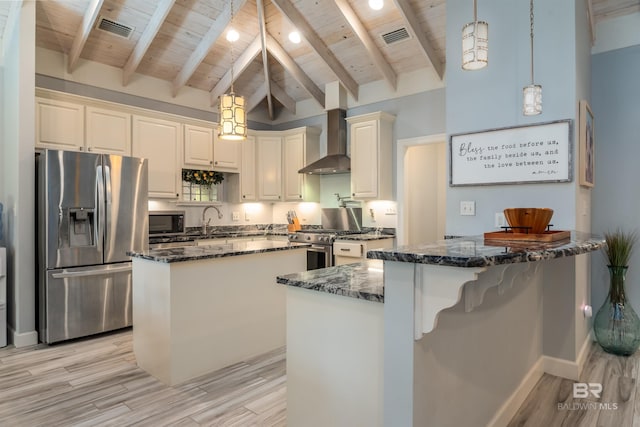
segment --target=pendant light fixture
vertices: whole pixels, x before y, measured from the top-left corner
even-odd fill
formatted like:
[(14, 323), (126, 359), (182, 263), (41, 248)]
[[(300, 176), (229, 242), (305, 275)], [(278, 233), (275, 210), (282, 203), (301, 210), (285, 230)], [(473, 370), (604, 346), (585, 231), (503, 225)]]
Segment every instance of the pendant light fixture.
[(534, 19), (533, 0), (530, 0), (530, 67), (531, 84), (523, 88), (523, 115), (537, 115), (542, 113), (542, 86), (534, 84)]
[(465, 70), (478, 70), (488, 66), (488, 23), (484, 21), (478, 21), (477, 16), (477, 1), (473, 0), (473, 13), (474, 21), (463, 26), (462, 33), (462, 68)]
[(218, 133), (219, 138), (223, 140), (232, 140), (241, 141), (247, 138), (247, 123), (244, 97), (235, 94), (234, 89), (234, 79), (233, 72), (234, 58), (233, 43), (238, 38), (237, 33), (233, 28), (233, 18), (234, 14), (233, 5), (233, 0), (231, 0), (230, 6), (231, 12), (230, 22), (232, 27), (227, 35), (227, 39), (230, 43), (231, 61), (231, 88), (230, 93), (221, 95), (219, 99), (219, 117), (220, 123)]

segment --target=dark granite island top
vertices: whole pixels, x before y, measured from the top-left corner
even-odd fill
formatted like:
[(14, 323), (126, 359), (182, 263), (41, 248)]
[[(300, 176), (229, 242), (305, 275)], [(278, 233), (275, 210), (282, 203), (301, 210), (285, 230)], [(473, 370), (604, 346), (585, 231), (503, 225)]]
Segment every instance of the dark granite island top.
[(382, 249), (367, 251), (367, 258), (390, 261), (458, 267), (487, 267), (495, 265), (539, 261), (583, 254), (597, 250), (605, 244), (603, 238), (586, 233), (572, 231), (570, 239), (549, 243), (538, 242), (486, 241), (483, 236), (476, 236), (442, 240), (434, 242), (410, 246), (402, 246), (390, 249)]
[(277, 277), (277, 283), (328, 293), (377, 302), (384, 302), (383, 261), (369, 260), (364, 262), (338, 266), (285, 275)]
[(304, 248), (310, 246), (310, 244), (300, 243), (292, 243), (284, 241), (260, 240), (258, 241), (243, 241), (217, 245), (193, 246), (181, 247), (165, 249), (157, 249), (140, 252), (127, 252), (128, 256), (164, 263), (172, 263), (234, 256), (266, 252), (281, 251)]

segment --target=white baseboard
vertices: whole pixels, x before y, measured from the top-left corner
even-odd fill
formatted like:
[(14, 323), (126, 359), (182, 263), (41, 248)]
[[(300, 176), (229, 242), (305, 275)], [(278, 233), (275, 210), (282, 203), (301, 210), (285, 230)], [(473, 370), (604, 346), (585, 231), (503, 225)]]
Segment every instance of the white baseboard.
[(576, 381), (578, 380), (590, 351), (593, 344), (591, 337), (587, 335), (575, 362), (568, 360), (555, 358), (548, 356), (542, 356), (543, 362), (544, 372), (553, 375)]
[(37, 331), (32, 331), (24, 333), (18, 333), (11, 327), (8, 328), (9, 336), (9, 342), (13, 344), (17, 348), (30, 346), (38, 344), (38, 336)]
[(536, 363), (532, 367), (522, 380), (516, 389), (500, 408), (488, 424), (488, 427), (502, 427), (507, 426), (519, 409), (544, 373), (543, 364), (543, 357), (540, 357)]

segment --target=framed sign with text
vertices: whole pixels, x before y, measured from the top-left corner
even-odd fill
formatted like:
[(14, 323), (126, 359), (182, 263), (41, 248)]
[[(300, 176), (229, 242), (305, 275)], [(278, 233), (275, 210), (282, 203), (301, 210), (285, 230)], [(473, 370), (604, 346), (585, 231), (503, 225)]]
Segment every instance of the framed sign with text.
[(559, 182), (567, 182), (572, 180), (572, 120), (561, 120), (552, 122), (482, 131), (473, 133), (450, 135), (450, 186), (459, 186)]

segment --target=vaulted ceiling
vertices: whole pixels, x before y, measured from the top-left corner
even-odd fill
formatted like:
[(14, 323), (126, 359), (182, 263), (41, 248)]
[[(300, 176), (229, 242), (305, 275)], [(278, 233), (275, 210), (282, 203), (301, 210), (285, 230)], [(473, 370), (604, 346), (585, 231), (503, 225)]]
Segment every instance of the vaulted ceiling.
[[(212, 106), (219, 95), (229, 90), (233, 75), (235, 92), (245, 96), (250, 108), (266, 108), (272, 118), (281, 107), (295, 111), (296, 102), (310, 98), (324, 105), (324, 84), (338, 80), (356, 100), (360, 85), (382, 79), (395, 89), (397, 74), (426, 68), (434, 78), (441, 79), (444, 71), (445, 51), (446, 0), (386, 0), (383, 8), (377, 11), (370, 8), (366, 0), (233, 0), (233, 22), (230, 0), (47, 0), (36, 3), (36, 38), (38, 46), (68, 54), (68, 72), (73, 72), (86, 59), (123, 69), (123, 86), (144, 75), (171, 82), (172, 96), (178, 95), (187, 86), (210, 92)], [(640, 11), (640, 0), (588, 0), (595, 21)], [(4, 26), (12, 2), (0, 2), (0, 31)], [(224, 35), (232, 25), (240, 33), (240, 39), (231, 45)], [(287, 36), (294, 29), (302, 35), (302, 41), (296, 45)]]

